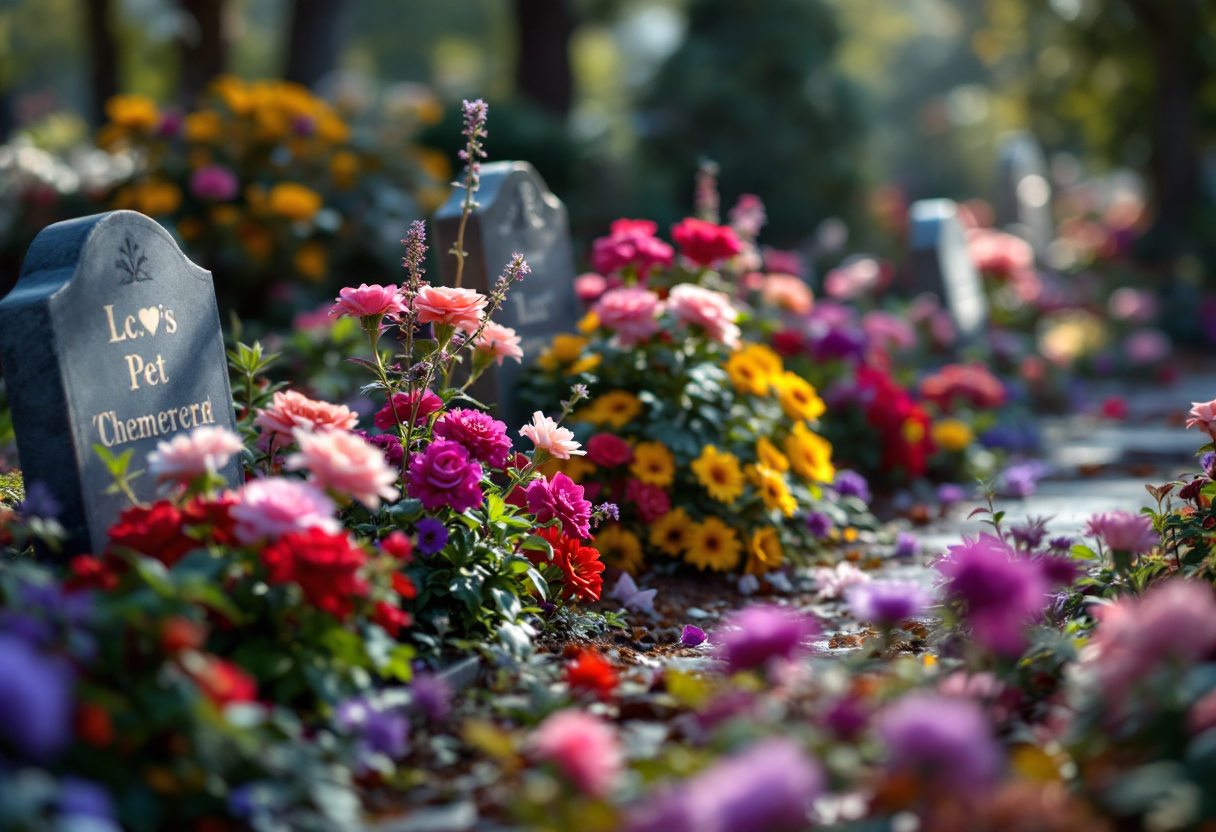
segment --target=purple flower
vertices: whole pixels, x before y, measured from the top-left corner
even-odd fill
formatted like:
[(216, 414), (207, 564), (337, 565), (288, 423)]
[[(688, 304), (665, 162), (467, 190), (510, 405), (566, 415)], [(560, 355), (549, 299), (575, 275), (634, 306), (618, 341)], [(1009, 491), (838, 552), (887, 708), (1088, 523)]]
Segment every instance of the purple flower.
[(631, 832), (772, 832), (801, 829), (809, 825), (808, 815), (814, 801), (824, 792), (825, 780), (819, 765), (796, 743), (788, 738), (771, 738), (754, 744), (742, 752), (722, 759), (678, 785), (659, 792), (633, 814), (626, 828)]
[(512, 443), (507, 436), (507, 428), (505, 424), (480, 411), (464, 409), (454, 409), (445, 414), (434, 426), (434, 436), (457, 442), (464, 446), (473, 458), (492, 468), (501, 469), (505, 467)]
[(380, 706), (361, 697), (356, 697), (340, 704), (335, 711), (335, 724), (345, 732), (358, 738), (362, 749), (365, 753), (380, 754), (396, 760), (405, 756), (409, 748), (409, 723), (407, 718), (398, 711)]
[(831, 520), (827, 515), (817, 512), (813, 512), (808, 514), (805, 521), (807, 530), (813, 537), (821, 539), (826, 538), (831, 532), (833, 528), (833, 524)]
[(1019, 653), (1024, 645), (1023, 632), (1028, 621), (1040, 617), (1047, 602), (1046, 595), (1048, 586), (1041, 569), (1032, 561), (1021, 558), (1002, 541), (992, 535), (982, 534), (975, 541), (965, 540), (962, 545), (950, 547), (947, 555), (935, 567), (947, 578), (946, 589), (950, 596), (966, 603), (965, 615), (977, 643), (996, 652), (1012, 655)]
[(372, 437), (365, 431), (357, 430), (353, 432), (381, 450), (384, 455), (387, 464), (391, 467), (399, 470), (404, 457), (404, 451), (400, 438), (390, 433), (383, 433)]
[(1046, 535), (1046, 518), (1028, 518), (1025, 523), (1011, 526), (1010, 533), (1018, 547), (1024, 551), (1031, 551), (1039, 547)]
[(1050, 540), (1048, 545), (1050, 551), (1057, 553), (1064, 553), (1070, 551), (1074, 543), (1072, 538), (1065, 536), (1060, 536)]
[(1078, 562), (1070, 557), (1050, 554), (1044, 554), (1036, 558), (1034, 562), (1039, 566), (1044, 578), (1049, 585), (1071, 587), (1080, 575), (1081, 571)]
[(817, 622), (809, 616), (779, 607), (762, 605), (748, 608), (734, 614), (727, 619), (726, 626), (716, 637), (720, 655), (725, 660), (728, 672), (732, 673), (764, 667), (776, 660), (790, 660), (800, 652), (804, 641), (818, 633)]
[(599, 523), (605, 521), (610, 518), (614, 521), (619, 521), (619, 507), (616, 503), (605, 502), (595, 507), (593, 517), (592, 525), (598, 527)]
[(435, 518), (426, 517), (420, 520), (415, 525), (417, 534), (416, 547), (423, 555), (433, 555), (443, 549), (448, 540), (449, 534), (443, 522)]
[(1037, 481), (1047, 473), (1047, 467), (1036, 459), (1010, 466), (1000, 475), (1000, 491), (1003, 496), (1023, 498), (1031, 496), (1035, 493), (1037, 486)]
[(923, 588), (911, 582), (889, 581), (872, 581), (867, 583), (851, 585), (845, 592), (850, 611), (858, 620), (874, 622), (889, 626), (893, 626), (922, 612), (932, 601), (931, 597)]
[(1087, 533), (1101, 539), (1110, 550), (1134, 555), (1148, 552), (1161, 542), (1161, 538), (1153, 528), (1152, 518), (1142, 515), (1134, 515), (1124, 511), (1113, 511), (1093, 515), (1089, 520), (1087, 526)]
[(966, 498), (966, 490), (960, 485), (952, 483), (942, 483), (937, 490), (937, 496), (938, 502), (944, 506), (949, 506), (962, 501)]
[(21, 753), (39, 762), (47, 761), (65, 748), (72, 737), (73, 677), (70, 668), (59, 660), (41, 654), (25, 641), (10, 635), (0, 635), (0, 719), (0, 735)]
[[(61, 781), (57, 805), (58, 815), (76, 818), (86, 818), (102, 821), (109, 821), (113, 819), (113, 804), (110, 794), (100, 785), (91, 781), (66, 775)], [(118, 828), (107, 825), (88, 828), (105, 829)]]
[(24, 499), (17, 505), (17, 510), (23, 519), (37, 518), (54, 519), (59, 515), (62, 507), (45, 483), (36, 480), (26, 488)]
[(834, 488), (841, 496), (852, 496), (857, 497), (866, 503), (870, 502), (872, 496), (866, 479), (860, 474), (854, 471), (845, 469), (838, 472), (835, 479)]
[(811, 340), (811, 351), (817, 361), (839, 359), (860, 358), (865, 348), (866, 338), (864, 334), (858, 327), (851, 326), (833, 326), (825, 331), (813, 332)]
[(470, 459), (468, 450), (458, 442), (437, 438), (421, 453), (414, 455), (410, 464), (409, 496), (420, 500), (425, 508), (430, 512), (449, 505), (456, 513), (480, 506), (483, 500), (480, 484), (482, 473), (481, 465)]
[(1204, 452), (1200, 459), (1201, 468), (1209, 478), (1216, 480), (1216, 452)]
[(919, 540), (912, 533), (905, 531), (898, 531), (893, 554), (897, 557), (912, 557), (920, 553), (921, 547)]
[(707, 638), (706, 633), (700, 628), (693, 625), (685, 625), (682, 632), (681, 639), (681, 644), (685, 647), (695, 647), (705, 642)]
[(852, 696), (846, 696), (840, 700), (824, 714), (823, 720), (826, 727), (839, 737), (849, 739), (860, 733), (867, 726), (869, 715), (863, 703), (858, 699)]
[(192, 195), (201, 200), (213, 202), (223, 202), (231, 200), (237, 193), (239, 189), (239, 181), (235, 173), (221, 165), (211, 164), (199, 167), (191, 174), (189, 186)]
[(420, 673), (415, 676), (409, 687), (413, 703), (426, 718), (433, 722), (443, 722), (449, 714), (453, 692), (449, 683), (442, 677), (434, 674)]
[(566, 535), (571, 538), (586, 539), (590, 536), (591, 503), (585, 499), (583, 487), (574, 483), (565, 473), (557, 472), (550, 481), (541, 476), (529, 484), (525, 492), (529, 509), (536, 517), (537, 522), (542, 524), (559, 518)]
[(954, 789), (963, 788), (980, 789), (989, 786), (999, 774), (1001, 754), (986, 715), (980, 705), (970, 699), (926, 693), (912, 693), (887, 708), (877, 719), (877, 732), (889, 750), (889, 766), (893, 771), (925, 777)]

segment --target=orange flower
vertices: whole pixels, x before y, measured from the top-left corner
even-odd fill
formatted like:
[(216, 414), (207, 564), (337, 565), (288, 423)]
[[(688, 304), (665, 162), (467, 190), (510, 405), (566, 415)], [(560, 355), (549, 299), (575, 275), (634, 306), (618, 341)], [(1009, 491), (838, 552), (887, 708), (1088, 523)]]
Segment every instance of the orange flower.
[(593, 693), (602, 700), (608, 700), (617, 686), (619, 679), (615, 668), (593, 649), (585, 649), (578, 652), (573, 660), (566, 665), (563, 676), (572, 689), (577, 692)]

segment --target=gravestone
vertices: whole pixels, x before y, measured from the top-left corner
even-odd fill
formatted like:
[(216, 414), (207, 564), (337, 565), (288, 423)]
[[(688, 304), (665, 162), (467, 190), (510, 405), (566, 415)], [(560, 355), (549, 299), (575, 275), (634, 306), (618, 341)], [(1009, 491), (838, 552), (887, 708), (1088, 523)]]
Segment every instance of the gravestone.
[[(462, 285), (488, 295), (514, 252), (522, 253), (532, 272), (510, 288), (503, 306), (493, 317), (494, 322), (513, 328), (520, 337), (524, 356), (522, 365), (508, 358), (501, 367), (493, 364), (472, 386), (469, 393), (480, 402), (497, 405), (493, 414), (507, 424), (512, 434), (529, 418), (519, 405), (515, 387), (524, 369), (536, 360), (555, 334), (573, 332), (582, 310), (573, 285), (575, 274), (566, 209), (530, 164), (523, 162), (499, 162), (483, 165), (476, 201), (480, 203), (468, 219), (463, 250), (467, 252)], [(456, 259), (451, 254), (460, 224), (464, 191), (458, 188), (434, 216), (433, 227), (444, 286), (455, 284)]]
[(916, 201), (909, 209), (908, 222), (910, 261), (914, 285), (917, 291), (934, 293), (941, 298), (953, 319), (964, 344), (977, 338), (985, 328), (988, 318), (988, 305), (982, 282), (968, 251), (965, 232), (958, 216), (958, 204), (946, 198)]
[[(26, 483), (43, 482), (63, 508), (61, 520), (71, 535), (67, 552), (103, 551), (107, 530), (128, 502), (122, 494), (104, 494), (113, 479), (93, 447), (99, 443), (115, 455), (132, 449), (131, 471), (144, 469), (147, 455), (161, 441), (202, 424), (235, 428), (220, 322), (210, 273), (188, 261), (165, 228), (133, 211), (117, 211), (57, 223), (43, 230), (31, 244), (17, 285), (0, 302), (0, 355), (11, 405), (21, 467)], [(157, 497), (156, 483), (146, 473), (131, 482), (138, 500), (151, 501)], [(234, 487), (242, 480), (236, 459), (220, 473)]]
[(998, 153), (998, 197), (996, 207), (996, 216), (998, 224), (1030, 243), (1035, 252), (1036, 258), (1042, 261), (1054, 236), (1054, 226), (1050, 208), (1051, 191), (1046, 160), (1039, 142), (1030, 133), (1018, 132), (1004, 137)]

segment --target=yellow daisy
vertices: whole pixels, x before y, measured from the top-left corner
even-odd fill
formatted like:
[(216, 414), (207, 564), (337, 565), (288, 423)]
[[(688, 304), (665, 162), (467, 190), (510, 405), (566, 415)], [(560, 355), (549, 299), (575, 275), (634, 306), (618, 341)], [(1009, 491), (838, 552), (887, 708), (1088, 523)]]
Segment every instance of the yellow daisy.
[(651, 525), (649, 536), (649, 544), (670, 556), (678, 557), (687, 549), (693, 524), (683, 508), (677, 507), (660, 518)]
[(737, 457), (730, 453), (720, 452), (712, 445), (705, 445), (698, 459), (691, 462), (691, 467), (698, 480), (706, 489), (712, 499), (730, 505), (744, 492), (744, 480)]
[(589, 343), (587, 339), (580, 336), (565, 334), (555, 335), (549, 346), (545, 348), (537, 359), (537, 364), (546, 371), (551, 372), (556, 370), (563, 366), (571, 364), (578, 360), (584, 347)]
[(748, 558), (745, 570), (747, 574), (762, 576), (768, 572), (780, 567), (783, 562), (783, 551), (777, 530), (769, 525), (757, 530), (751, 537), (748, 547)]
[(770, 387), (768, 374), (759, 363), (750, 358), (742, 351), (738, 351), (731, 354), (725, 363), (724, 368), (730, 380), (738, 393), (759, 396), (764, 396), (768, 395)]
[(614, 390), (597, 397), (585, 408), (579, 411), (575, 420), (599, 425), (607, 424), (619, 429), (635, 418), (643, 411), (643, 405), (638, 397), (624, 390)]
[(631, 532), (617, 525), (613, 525), (604, 528), (595, 535), (592, 544), (600, 553), (603, 561), (607, 566), (621, 569), (632, 575), (637, 574), (643, 563), (642, 545), (638, 537)]
[(765, 373), (772, 377), (776, 377), (782, 374), (784, 370), (781, 357), (769, 347), (761, 344), (748, 344), (742, 349), (746, 355), (761, 366)]
[(797, 509), (797, 501), (789, 491), (782, 474), (762, 465), (748, 466), (747, 473), (748, 477), (759, 492), (767, 508), (771, 510), (780, 510), (785, 517), (793, 516)]
[(932, 438), (935, 444), (948, 452), (959, 452), (964, 450), (974, 441), (975, 435), (971, 428), (963, 421), (951, 418), (938, 420), (932, 427)]
[(835, 469), (831, 460), (832, 446), (827, 440), (812, 432), (804, 422), (798, 422), (785, 441), (784, 446), (794, 472), (804, 480), (816, 482), (831, 482), (835, 476)]
[(792, 420), (815, 420), (826, 411), (826, 406), (818, 396), (814, 387), (804, 379), (792, 372), (786, 372), (775, 379), (773, 383), (785, 414)]
[(664, 487), (670, 486), (674, 480), (675, 468), (675, 457), (660, 441), (641, 442), (634, 447), (634, 461), (630, 466), (630, 472), (644, 483)]
[(758, 463), (778, 472), (784, 473), (789, 470), (790, 464), (789, 459), (777, 449), (767, 437), (762, 437), (757, 441), (756, 450)]
[(735, 530), (717, 517), (709, 517), (702, 523), (692, 525), (688, 548), (685, 554), (685, 560), (703, 571), (707, 568), (717, 571), (728, 571), (734, 569), (738, 564), (742, 547)]

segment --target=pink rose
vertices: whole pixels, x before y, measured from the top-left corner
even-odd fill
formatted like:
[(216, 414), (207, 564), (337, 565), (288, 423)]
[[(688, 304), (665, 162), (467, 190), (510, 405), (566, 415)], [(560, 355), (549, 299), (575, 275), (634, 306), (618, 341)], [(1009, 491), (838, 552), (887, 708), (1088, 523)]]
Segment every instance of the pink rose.
[(711, 290), (692, 284), (680, 284), (670, 291), (667, 303), (667, 311), (675, 318), (687, 324), (701, 327), (709, 339), (733, 349), (739, 345), (740, 328), (734, 323), (739, 314), (724, 293)]
[(656, 266), (671, 267), (674, 253), (669, 245), (655, 237), (657, 225), (651, 221), (620, 219), (610, 224), (610, 236), (599, 238), (593, 242), (591, 256), (591, 263), (596, 272), (602, 275), (611, 275), (631, 266), (636, 268), (640, 279), (645, 280), (651, 268)]
[(1125, 552), (1135, 555), (1150, 552), (1160, 541), (1160, 537), (1153, 527), (1151, 518), (1122, 511), (1111, 511), (1093, 515), (1089, 520), (1087, 526), (1087, 533), (1101, 539), (1106, 546), (1113, 551)]
[(576, 277), (574, 284), (576, 293), (583, 303), (590, 304), (599, 299), (609, 287), (607, 279), (597, 273), (587, 273)]
[(474, 351), (492, 360), (496, 360), (498, 365), (502, 365), (505, 358), (513, 358), (520, 364), (524, 355), (520, 345), (521, 339), (513, 328), (506, 327), (494, 322), (487, 322), (480, 334), (474, 342)]
[(824, 290), (828, 297), (838, 300), (851, 300), (874, 291), (881, 285), (883, 274), (882, 266), (874, 257), (860, 256), (846, 262), (826, 275), (824, 282)]
[(185, 434), (179, 434), (168, 441), (159, 442), (156, 450), (148, 456), (148, 469), (158, 482), (173, 481), (187, 485), (204, 475), (213, 475), (244, 448), (240, 437), (224, 427), (201, 426)]
[(764, 302), (790, 312), (801, 315), (810, 312), (814, 304), (813, 295), (810, 288), (799, 278), (786, 274), (771, 274), (764, 278), (761, 289), (761, 296)]
[(865, 315), (861, 322), (862, 330), (873, 345), (888, 351), (910, 349), (916, 346), (917, 337), (912, 325), (902, 318), (881, 310), (873, 310)]
[(657, 316), (662, 312), (662, 304), (657, 294), (649, 290), (636, 287), (624, 287), (604, 292), (593, 310), (598, 317), (601, 326), (614, 331), (621, 346), (633, 346), (646, 342), (658, 329)]
[(708, 267), (721, 260), (730, 258), (740, 253), (742, 246), (734, 230), (728, 226), (719, 226), (707, 221), (689, 217), (672, 227), (672, 238), (680, 248), (683, 255), (697, 264)]
[(433, 511), (449, 506), (458, 513), (481, 506), (483, 499), (480, 484), (482, 469), (478, 463), (470, 459), (468, 450), (458, 442), (436, 438), (423, 452), (414, 455), (410, 464), (409, 496), (420, 500), (426, 510)]
[(311, 399), (293, 390), (287, 390), (274, 393), (271, 407), (260, 411), (254, 421), (254, 425), (263, 429), (259, 442), (259, 447), (270, 452), (276, 444), (286, 444), (293, 430), (299, 426), (313, 430), (329, 427), (351, 430), (358, 424), (358, 416), (349, 407)]
[(565, 534), (570, 538), (585, 539), (591, 537), (589, 525), (592, 505), (585, 497), (583, 487), (576, 484), (564, 473), (557, 472), (551, 481), (542, 477), (530, 483), (526, 490), (528, 508), (536, 517), (537, 523), (544, 524), (556, 518), (560, 520)]
[(579, 790), (594, 797), (603, 797), (607, 795), (623, 771), (623, 757), (619, 740), (613, 727), (599, 718), (583, 711), (568, 709), (552, 714), (539, 725), (531, 739), (532, 755), (536, 760), (555, 764), (564, 777)]
[[(373, 418), (375, 426), (382, 431), (387, 431), (400, 425), (409, 425), (412, 413), (416, 424), (422, 423), (432, 414), (443, 408), (442, 400), (430, 390), (417, 390), (412, 393), (398, 393), (393, 395), (391, 405), (387, 403)], [(417, 400), (417, 413), (413, 414)]]
[(629, 464), (633, 461), (634, 457), (633, 451), (629, 444), (622, 438), (613, 434), (604, 434), (594, 435), (588, 442), (586, 447), (588, 460), (597, 465), (607, 468), (614, 468)]
[(341, 289), (335, 304), (330, 311), (330, 317), (350, 316), (358, 318), (387, 316), (393, 319), (405, 310), (397, 285), (387, 286), (363, 284), (357, 288), (348, 287)]
[(389, 467), (381, 450), (356, 434), (344, 431), (331, 429), (314, 432), (297, 428), (293, 434), (300, 451), (287, 457), (286, 466), (289, 470), (303, 470), (311, 473), (315, 483), (333, 492), (349, 495), (374, 511), (379, 509), (382, 499), (395, 500), (400, 493), (394, 486), (399, 472)]
[(435, 323), (453, 326), (457, 329), (469, 333), (476, 331), (480, 324), (482, 313), (488, 302), (484, 296), (472, 289), (428, 286), (423, 286), (414, 301), (419, 323)]
[(632, 478), (627, 484), (625, 494), (626, 501), (634, 503), (639, 516), (644, 523), (653, 523), (668, 513), (671, 509), (671, 503), (668, 495), (661, 487), (644, 483)]
[(1198, 426), (1216, 441), (1216, 429), (1213, 428), (1213, 424), (1216, 420), (1216, 399), (1203, 403), (1193, 402), (1193, 406), (1189, 413), (1191, 417), (1186, 423), (1187, 428)]
[(238, 495), (240, 501), (229, 509), (229, 515), (235, 523), (234, 533), (238, 541), (244, 545), (250, 545), (263, 540), (276, 540), (284, 534), (316, 528), (331, 534), (341, 532), (341, 525), (334, 516), (336, 505), (320, 488), (310, 483), (278, 477), (251, 480), (243, 486)]
[(553, 457), (560, 459), (569, 459), (571, 455), (585, 455), (586, 451), (580, 450), (581, 444), (573, 439), (572, 431), (561, 427), (540, 411), (536, 411), (533, 416), (533, 423), (520, 429), (520, 435), (531, 440), (538, 451), (543, 450)]

